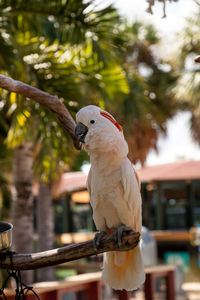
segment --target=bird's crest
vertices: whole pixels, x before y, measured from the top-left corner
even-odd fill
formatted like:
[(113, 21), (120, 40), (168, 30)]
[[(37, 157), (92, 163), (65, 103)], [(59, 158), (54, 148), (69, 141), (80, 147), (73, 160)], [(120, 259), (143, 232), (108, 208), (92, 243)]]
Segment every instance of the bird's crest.
[(123, 130), (121, 126), (122, 125), (119, 125), (115, 119), (109, 114), (104, 111), (100, 111), (100, 114), (104, 117), (106, 118), (114, 124), (121, 133)]

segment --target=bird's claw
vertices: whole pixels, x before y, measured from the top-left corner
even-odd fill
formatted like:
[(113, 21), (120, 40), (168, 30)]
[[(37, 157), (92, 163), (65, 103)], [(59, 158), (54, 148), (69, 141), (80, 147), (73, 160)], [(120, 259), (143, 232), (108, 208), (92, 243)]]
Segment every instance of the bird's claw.
[(122, 238), (124, 234), (127, 235), (134, 230), (131, 229), (131, 228), (124, 225), (123, 225), (119, 227), (115, 233), (115, 240), (119, 248), (120, 248), (120, 247), (122, 243)]
[(101, 241), (102, 239), (106, 234), (106, 232), (102, 231), (98, 232), (97, 232), (94, 237), (93, 242), (93, 246), (96, 253), (97, 251), (97, 250), (100, 246)]

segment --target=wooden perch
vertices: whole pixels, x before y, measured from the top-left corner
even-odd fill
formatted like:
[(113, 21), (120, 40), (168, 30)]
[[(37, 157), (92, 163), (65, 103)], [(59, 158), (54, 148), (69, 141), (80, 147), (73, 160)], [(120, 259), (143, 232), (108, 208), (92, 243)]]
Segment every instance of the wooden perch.
[(57, 117), (63, 127), (68, 133), (72, 139), (75, 147), (80, 150), (80, 144), (77, 140), (74, 134), (75, 124), (75, 122), (67, 109), (63, 103), (59, 100), (57, 96), (54, 96), (47, 93), (41, 90), (24, 83), (2, 75), (0, 75), (0, 87), (7, 90), (11, 92), (16, 92), (14, 93), (20, 94), (37, 102), (41, 104), (51, 110)]
[[(114, 235), (108, 235), (101, 239), (101, 243), (99, 248), (96, 253), (93, 246), (93, 240), (75, 244), (71, 244), (67, 246), (43, 252), (34, 253), (30, 254), (12, 254), (13, 268), (15, 270), (27, 270), (40, 268), (59, 264), (71, 261), (90, 256), (110, 251), (126, 251), (132, 249), (137, 246), (140, 236), (139, 232), (132, 232), (122, 238), (122, 243), (119, 249), (115, 240)], [(11, 269), (11, 260), (9, 252), (1, 253), (0, 251), (0, 269)]]

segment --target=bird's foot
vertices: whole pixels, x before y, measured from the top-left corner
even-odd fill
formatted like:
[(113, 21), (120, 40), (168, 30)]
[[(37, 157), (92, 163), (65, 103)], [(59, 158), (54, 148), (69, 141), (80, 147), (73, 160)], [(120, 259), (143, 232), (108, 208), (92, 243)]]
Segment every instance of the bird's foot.
[(97, 251), (97, 250), (99, 247), (102, 239), (106, 234), (106, 232), (104, 231), (99, 231), (101, 232), (97, 232), (94, 237), (93, 244), (93, 246), (96, 253)]
[(124, 235), (128, 235), (129, 233), (133, 231), (131, 228), (124, 225), (123, 225), (119, 227), (115, 233), (115, 240), (118, 245), (119, 249), (122, 243), (122, 238)]

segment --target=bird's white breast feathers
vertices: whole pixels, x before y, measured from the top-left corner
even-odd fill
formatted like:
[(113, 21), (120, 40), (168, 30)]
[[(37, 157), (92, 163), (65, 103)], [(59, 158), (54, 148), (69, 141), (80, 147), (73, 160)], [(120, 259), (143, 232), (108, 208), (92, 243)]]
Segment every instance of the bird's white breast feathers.
[(141, 232), (141, 199), (139, 187), (133, 166), (132, 165), (128, 158), (124, 158), (119, 165), (113, 167), (105, 165), (105, 167), (99, 170), (93, 162), (88, 178), (88, 189), (90, 194), (92, 209), (93, 207), (93, 217), (96, 225), (99, 230), (105, 230), (105, 227), (111, 228), (113, 227), (117, 227), (122, 224), (130, 227), (137, 231)]

